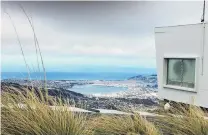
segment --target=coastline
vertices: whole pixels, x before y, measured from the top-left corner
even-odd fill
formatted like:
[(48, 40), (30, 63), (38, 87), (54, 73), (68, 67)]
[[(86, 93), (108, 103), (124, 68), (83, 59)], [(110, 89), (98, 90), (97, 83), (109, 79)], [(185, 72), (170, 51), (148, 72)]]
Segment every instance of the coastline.
[[(153, 84), (150, 80), (148, 84), (147, 81), (141, 80), (135, 80), (128, 79), (124, 80), (48, 80), (47, 82), (47, 86), (49, 90), (53, 95), (54, 96), (61, 92), (65, 98), (70, 97), (71, 100), (74, 100), (75, 104), (85, 104), (85, 107), (89, 108), (93, 108), (112, 109), (119, 110), (124, 106), (127, 108), (136, 108), (141, 110), (145, 110), (153, 107), (158, 105), (157, 92), (156, 88), (155, 87), (155, 81)], [(18, 80), (10, 79), (6, 79), (1, 81), (1, 82), (6, 83), (15, 83), (19, 84), (22, 88), (22, 86), (26, 86), (32, 83), (34, 87), (40, 87), (43, 83), (43, 81), (37, 80), (27, 81), (29, 80), (22, 80), (16, 79)], [(86, 93), (82, 92), (83, 91), (87, 91), (90, 90), (95, 93), (84, 94)], [(77, 87), (81, 87), (81, 92), (75, 90), (74, 88)], [(106, 88), (110, 88), (110, 92), (106, 92)], [(105, 92), (99, 92), (99, 87)], [(94, 91), (91, 89), (93, 87)], [(58, 91), (56, 92), (54, 94), (54, 91)], [(121, 89), (121, 91), (118, 90)], [(88, 89), (86, 88), (89, 87)]]

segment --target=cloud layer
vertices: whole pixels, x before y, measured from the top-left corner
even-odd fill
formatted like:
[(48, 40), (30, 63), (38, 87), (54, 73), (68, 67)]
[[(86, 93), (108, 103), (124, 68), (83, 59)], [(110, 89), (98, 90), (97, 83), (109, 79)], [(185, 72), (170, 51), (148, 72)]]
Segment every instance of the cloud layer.
[(22, 11), (18, 6), (19, 3), (25, 8), (32, 18), (43, 55), (45, 64), (48, 71), (54, 71), (54, 69), (58, 71), (69, 71), (81, 65), (86, 66), (121, 67), (155, 68), (154, 26), (172, 25), (188, 23), (196, 23), (200, 22), (202, 3), (200, 2), (141, 2), (136, 2), (3, 2), (2, 15), (2, 71), (13, 71), (13, 65), (17, 65), (18, 69), (24, 70), (24, 65), (20, 50), (15, 33), (8, 16), (3, 13), (5, 9), (11, 16), (16, 26), (28, 62), (31, 66), (36, 65), (36, 61), (33, 34), (28, 22)]

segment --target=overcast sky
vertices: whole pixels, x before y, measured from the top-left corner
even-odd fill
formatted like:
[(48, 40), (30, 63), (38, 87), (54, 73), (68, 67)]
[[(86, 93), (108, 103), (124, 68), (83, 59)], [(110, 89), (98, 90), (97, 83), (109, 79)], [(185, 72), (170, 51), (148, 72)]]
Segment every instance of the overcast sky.
[(195, 23), (199, 23), (202, 13), (203, 2), (145, 2), (137, 1), (133, 2), (2, 2), (2, 33), (1, 37), (2, 43), (2, 71), (24, 71), (25, 68), (20, 48), (18, 45), (17, 39), (9, 17), (3, 11), (9, 12), (14, 22), (26, 56), (27, 61), (31, 67), (37, 68), (35, 53), (35, 49), (32, 30), (26, 18), (18, 5), (19, 3), (26, 9), (27, 13), (31, 16), (33, 21), (47, 71), (65, 71), (69, 72), (80, 71), (120, 71), (124, 72), (129, 70), (133, 71), (137, 71), (141, 68), (156, 68), (154, 34), (154, 27), (159, 26), (164, 26)]

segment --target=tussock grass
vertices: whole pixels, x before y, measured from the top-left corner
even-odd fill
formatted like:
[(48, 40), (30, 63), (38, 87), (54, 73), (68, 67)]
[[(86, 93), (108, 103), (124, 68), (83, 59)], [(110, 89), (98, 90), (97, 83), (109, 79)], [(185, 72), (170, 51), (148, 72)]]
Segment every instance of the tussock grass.
[(160, 135), (159, 130), (157, 130), (153, 124), (149, 122), (145, 119), (140, 116), (139, 114), (135, 113), (131, 115), (101, 115), (101, 116), (94, 119), (95, 129), (95, 133), (98, 135)]
[(205, 111), (198, 107), (190, 105), (188, 108), (180, 105), (179, 106), (179, 103), (177, 108), (172, 108), (172, 110), (174, 113), (175, 114), (171, 113), (164, 115), (164, 117), (159, 118), (156, 123), (157, 127), (161, 129), (165, 133), (176, 135), (208, 135), (208, 120), (206, 119), (205, 118)]
[[(1, 127), (2, 134), (9, 135), (9, 134), (22, 135), (50, 135), (61, 135), (59, 134), (66, 135), (89, 135), (93, 134), (92, 130), (92, 126), (88, 125), (87, 115), (82, 113), (76, 113), (68, 110), (68, 105), (59, 100), (48, 97), (48, 100), (42, 99), (39, 97), (44, 97), (44, 95), (40, 96), (36, 96), (33, 91), (27, 91), (26, 95), (19, 92), (15, 92), (15, 94), (10, 92), (3, 92), (1, 98), (2, 98)], [(59, 106), (58, 109), (53, 109), (48, 105), (47, 101), (48, 101), (55, 106)]]
[[(172, 108), (171, 113), (166, 112), (162, 117), (155, 118), (152, 123), (148, 121), (137, 113), (130, 113), (126, 115), (94, 115), (92, 118), (91, 115), (81, 113), (77, 113), (70, 111), (68, 107), (71, 106), (67, 102), (63, 101), (63, 99), (47, 96), (47, 94), (41, 91), (28, 90), (27, 88), (20, 90), (16, 89), (12, 89), (12, 91), (7, 90), (1, 93), (1, 99), (2, 103), (1, 112), (1, 128), (2, 134), (8, 135), (11, 134), (19, 135), (30, 134), (35, 135), (46, 134), (55, 135), (59, 134), (78, 135), (163, 135), (204, 135), (208, 135), (208, 120), (204, 119), (205, 114), (206, 112), (198, 107), (192, 106), (186, 107), (178, 105), (177, 108)], [(58, 106), (55, 109), (49, 106), (52, 106)]]

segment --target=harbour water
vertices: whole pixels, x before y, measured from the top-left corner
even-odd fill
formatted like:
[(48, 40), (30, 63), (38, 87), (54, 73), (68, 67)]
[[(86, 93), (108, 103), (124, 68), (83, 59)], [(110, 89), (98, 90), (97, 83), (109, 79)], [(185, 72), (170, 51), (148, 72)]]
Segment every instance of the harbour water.
[(107, 86), (93, 85), (87, 84), (89, 85), (78, 85), (74, 86), (71, 90), (72, 90), (76, 92), (89, 95), (90, 94), (102, 94), (111, 93), (123, 91), (127, 90), (127, 87), (121, 87)]

